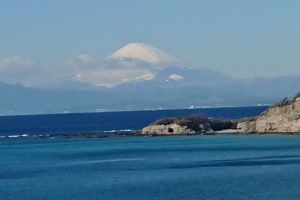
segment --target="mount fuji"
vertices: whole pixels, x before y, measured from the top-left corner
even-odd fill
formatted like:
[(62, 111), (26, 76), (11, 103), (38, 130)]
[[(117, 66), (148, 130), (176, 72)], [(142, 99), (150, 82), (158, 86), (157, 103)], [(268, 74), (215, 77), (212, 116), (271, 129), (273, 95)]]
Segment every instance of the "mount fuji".
[(215, 87), (220, 84), (228, 84), (232, 82), (233, 78), (229, 76), (213, 70), (209, 69), (193, 67), (188, 66), (178, 59), (148, 44), (140, 43), (130, 43), (99, 62), (96, 67), (88, 70), (84, 69), (76, 76), (78, 81), (89, 83), (99, 88), (113, 88), (126, 85), (129, 86), (134, 87), (137, 83), (141, 85), (154, 85), (161, 88), (194, 87)]
[[(87, 56), (81, 56), (74, 67), (75, 71), (67, 84), (71, 83), (73, 86), (68, 88), (46, 89), (28, 88), (18, 85), (13, 85), (0, 82), (0, 93), (5, 94), (0, 100), (0, 115), (17, 114), (57, 113), (70, 112), (96, 112), (101, 111), (124, 110), (165, 109), (230, 106), (245, 106), (263, 104), (269, 104), (285, 96), (290, 97), (296, 93), (299, 89), (300, 81), (300, 76), (265, 78), (238, 79), (212, 69), (193, 67), (185, 64), (178, 59), (148, 44), (140, 43), (130, 43), (108, 56), (102, 59), (92, 59)], [(20, 105), (20, 98), (24, 101)]]

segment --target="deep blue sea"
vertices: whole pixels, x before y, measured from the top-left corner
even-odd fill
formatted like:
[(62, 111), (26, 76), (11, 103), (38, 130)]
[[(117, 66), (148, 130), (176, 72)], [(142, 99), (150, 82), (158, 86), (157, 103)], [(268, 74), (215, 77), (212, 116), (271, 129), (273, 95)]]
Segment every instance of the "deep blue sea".
[(0, 200), (6, 200), (300, 200), (300, 137), (275, 135), (261, 136), (216, 136), (188, 136), (166, 137), (114, 137), (98, 139), (8, 140), (0, 140)]
[[(0, 200), (300, 200), (300, 136), (285, 135), (230, 135), (159, 137), (110, 137), (98, 139), (86, 139), (82, 138), (64, 139), (60, 138), (50, 139), (33, 138), (23, 139), (0, 139)], [(226, 108), (182, 110), (128, 112), (73, 114), (49, 115), (15, 116), (0, 117), (0, 127), (2, 135), (19, 134), (38, 134), (63, 133), (131, 129), (139, 129), (158, 118), (182, 115), (201, 114), (208, 117), (221, 118), (237, 118), (257, 115), (267, 107), (249, 107), (247, 108)]]
[(30, 135), (43, 134), (78, 133), (91, 132), (99, 132), (117, 130), (137, 130), (142, 128), (160, 118), (165, 117), (174, 117), (178, 116), (199, 114), (208, 117), (219, 118), (236, 119), (244, 117), (248, 117), (258, 115), (268, 107), (263, 106), (258, 107), (246, 107), (216, 108), (194, 109), (168, 110), (146, 111), (115, 112), (95, 113), (60, 114), (40, 115), (7, 116), (0, 117), (0, 136), (9, 135), (19, 135), (26, 134)]

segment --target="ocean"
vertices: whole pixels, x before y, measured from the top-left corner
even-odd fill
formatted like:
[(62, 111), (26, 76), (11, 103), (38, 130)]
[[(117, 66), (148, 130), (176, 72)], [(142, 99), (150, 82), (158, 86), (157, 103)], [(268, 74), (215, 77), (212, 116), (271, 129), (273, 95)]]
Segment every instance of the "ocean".
[(41, 115), (31, 115), (9, 116), (0, 116), (0, 136), (17, 135), (36, 135), (77, 133), (94, 132), (108, 132), (122, 130), (138, 130), (160, 118), (165, 117), (173, 117), (187, 115), (193, 115), (198, 114), (210, 118), (215, 118), (236, 119), (258, 115), (268, 108), (265, 106), (258, 106), (256, 107), (239, 107), (217, 108), (192, 109), (170, 110), (142, 111), (114, 112), (92, 113), (57, 114)]
[[(77, 138), (64, 139), (60, 138), (0, 139), (0, 200), (128, 200), (255, 200), (300, 200), (300, 136), (290, 135), (229, 135), (197, 136), (139, 137), (109, 137), (97, 139)], [(158, 118), (182, 115), (201, 114), (208, 117), (233, 119), (257, 115), (267, 107), (249, 107), (247, 108), (226, 108), (183, 110), (127, 112), (72, 114), (17, 116), (0, 117), (0, 123), (1, 135), (65, 133), (93, 131), (106, 131), (128, 129), (139, 129)]]
[(258, 136), (219, 136), (214, 136), (138, 137), (113, 137), (98, 139), (7, 140), (0, 140), (0, 164), (0, 200), (123, 200), (242, 200), (300, 200), (300, 137), (276, 135)]

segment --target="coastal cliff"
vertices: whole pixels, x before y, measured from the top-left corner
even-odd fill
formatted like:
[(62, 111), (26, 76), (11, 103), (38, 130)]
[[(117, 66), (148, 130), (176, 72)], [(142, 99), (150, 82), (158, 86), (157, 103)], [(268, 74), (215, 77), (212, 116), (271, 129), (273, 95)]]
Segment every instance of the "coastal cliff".
[(236, 132), (241, 133), (257, 133), (261, 134), (266, 133), (277, 133), (300, 134), (300, 92), (291, 100), (286, 98), (270, 107), (258, 116), (254, 117), (237, 120), (212, 120), (199, 116), (187, 116), (172, 118), (164, 118), (157, 121), (142, 129), (139, 135), (183, 135), (206, 134), (212, 134), (215, 132), (228, 132), (232, 133)]
[(292, 100), (285, 99), (280, 102), (275, 104), (268, 109), (257, 117), (248, 119), (241, 120), (237, 125), (238, 132), (245, 133), (300, 133), (300, 93)]

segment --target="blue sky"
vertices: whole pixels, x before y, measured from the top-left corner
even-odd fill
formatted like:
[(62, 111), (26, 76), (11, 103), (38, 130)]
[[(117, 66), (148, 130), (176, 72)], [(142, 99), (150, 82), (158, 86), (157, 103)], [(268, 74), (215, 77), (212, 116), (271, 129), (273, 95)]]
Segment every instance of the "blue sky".
[(148, 43), (180, 59), (189, 65), (212, 68), (236, 77), (270, 76), (291, 75), (300, 74), (300, 28), (299, 24), (300, 14), (300, 1), (284, 0), (253, 0), (249, 1), (237, 0), (228, 0), (224, 1), (210, 0), (205, 1), (197, 0), (129, 0), (125, 1), (109, 0), (75, 0), (1, 0), (0, 5), (0, 58), (12, 56), (19, 57), (37, 62), (44, 63), (50, 67), (83, 53), (101, 58), (106, 56), (128, 43), (133, 42), (143, 42)]

